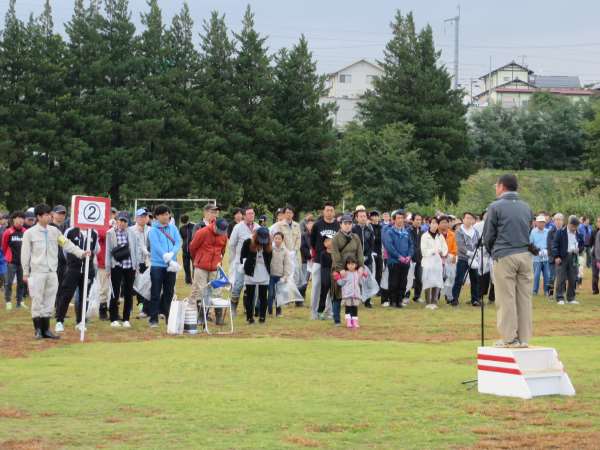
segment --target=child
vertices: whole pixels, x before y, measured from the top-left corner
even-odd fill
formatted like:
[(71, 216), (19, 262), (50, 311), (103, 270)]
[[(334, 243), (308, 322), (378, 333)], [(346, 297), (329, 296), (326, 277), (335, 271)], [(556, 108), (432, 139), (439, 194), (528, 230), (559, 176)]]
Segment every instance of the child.
[(358, 317), (358, 306), (361, 301), (360, 279), (368, 276), (367, 272), (363, 271), (362, 268), (358, 271), (358, 265), (354, 256), (348, 255), (345, 261), (345, 270), (335, 273), (334, 277), (337, 283), (341, 287), (342, 303), (345, 307), (345, 316), (347, 328), (359, 328)]
[(331, 289), (331, 281), (332, 261), (331, 257), (332, 245), (332, 239), (329, 237), (325, 237), (323, 244), (325, 250), (320, 255), (319, 264), (320, 262), (321, 278), (320, 293), (318, 309), (318, 316), (319, 320), (325, 320), (325, 315), (326, 301)]
[[(292, 263), (289, 252), (284, 243), (284, 237), (281, 232), (277, 232), (273, 235), (272, 256), (270, 268), (270, 278), (268, 298), (268, 311), (269, 315), (272, 315), (273, 305), (275, 303), (276, 287), (279, 281), (286, 282), (292, 274)], [(276, 317), (282, 317), (282, 307), (276, 305)]]

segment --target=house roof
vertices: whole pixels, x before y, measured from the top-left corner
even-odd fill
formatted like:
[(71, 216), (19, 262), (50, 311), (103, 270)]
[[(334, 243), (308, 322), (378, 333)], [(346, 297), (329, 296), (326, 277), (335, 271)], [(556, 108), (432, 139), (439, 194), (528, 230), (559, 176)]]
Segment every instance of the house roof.
[(526, 93), (547, 92), (552, 94), (563, 95), (590, 96), (595, 94), (592, 90), (579, 88), (578, 89), (564, 88), (551, 88), (547, 89), (537, 88), (532, 88), (522, 89), (506, 87), (500, 87), (495, 89), (496, 92), (505, 93)]
[[(519, 79), (520, 78), (516, 78), (516, 79), (509, 81), (499, 85), (493, 89), (496, 91), (501, 88), (506, 88), (509, 86), (507, 85), (516, 84), (521, 85), (526, 87), (527, 88), (535, 88), (535, 86), (534, 85), (527, 82)], [(487, 95), (488, 91), (486, 90), (473, 97), (478, 98), (482, 96)], [(523, 89), (514, 87), (511, 89), (514, 89), (518, 91), (523, 91)]]
[(360, 63), (365, 63), (373, 67), (379, 71), (380, 71), (384, 70), (376, 64), (371, 62), (366, 59), (361, 59), (359, 60), (354, 62), (344, 67), (343, 67), (335, 72), (329, 73), (328, 76), (334, 76), (350, 68), (351, 67)]
[(491, 75), (492, 74), (511, 66), (515, 66), (519, 68), (528, 72), (528, 74), (533, 74), (534, 72), (528, 68), (524, 66), (517, 63), (514, 60), (509, 63), (505, 65), (495, 69), (491, 72), (489, 72), (481, 76), (479, 79), (483, 79)]
[(581, 88), (581, 84), (580, 80), (578, 76), (548, 76), (534, 75), (531, 80), (533, 84), (537, 87), (542, 88), (565, 88), (576, 89)]

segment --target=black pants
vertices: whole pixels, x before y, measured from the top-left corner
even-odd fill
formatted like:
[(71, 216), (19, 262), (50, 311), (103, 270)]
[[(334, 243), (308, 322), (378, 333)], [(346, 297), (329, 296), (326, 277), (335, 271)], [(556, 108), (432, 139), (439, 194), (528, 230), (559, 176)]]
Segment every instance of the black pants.
[(495, 294), (494, 285), (491, 281), (491, 272), (488, 272), (480, 276), (479, 291), (479, 295), (482, 300), (487, 294), (490, 302), (495, 302)]
[(471, 284), (471, 304), (475, 303), (479, 301), (479, 275), (477, 269), (469, 269), (469, 261), (459, 259), (457, 263), (456, 274), (452, 292), (453, 303), (458, 303), (462, 287), (466, 279), (467, 271)]
[(599, 290), (599, 271), (597, 265), (598, 260), (593, 258), (592, 263), (592, 293), (594, 294), (598, 294)]
[(345, 306), (345, 313), (346, 315), (350, 315), (352, 317), (358, 317), (358, 307), (356, 306)]
[(109, 310), (111, 323), (119, 320), (118, 304), (122, 286), (123, 289), (124, 306), (123, 309), (123, 321), (129, 321), (133, 304), (133, 285), (135, 277), (135, 271), (133, 268), (125, 269), (119, 266), (115, 266), (111, 271), (111, 278), (113, 293), (110, 302)]
[[(254, 301), (256, 293), (256, 285), (246, 285), (244, 295), (244, 305), (246, 313), (246, 317), (248, 321), (253, 321)], [(258, 295), (259, 313), (260, 319), (265, 320), (266, 314), (268, 303), (268, 285), (258, 285)]]
[(389, 279), (388, 283), (389, 289), (389, 296), (391, 304), (400, 307), (402, 306), (402, 301), (406, 291), (408, 273), (410, 268), (409, 264), (396, 263), (388, 266), (389, 274)]
[(375, 277), (378, 285), (382, 284), (381, 283), (382, 276), (383, 270), (383, 259), (381, 255), (378, 255), (374, 257), (375, 272)]
[[(59, 288), (61, 286), (65, 276), (67, 269), (67, 268), (66, 264), (61, 264), (59, 260), (59, 262), (57, 268), (57, 279)], [(57, 294), (55, 302), (55, 307), (56, 311), (58, 311), (59, 299), (58, 295), (60, 291), (57, 291)]]
[(414, 291), (414, 297), (412, 297), (416, 300), (420, 299), (420, 298), (422, 291), (422, 267), (420, 262), (416, 262), (415, 268), (413, 285)]
[[(80, 301), (76, 302), (76, 319), (77, 323), (80, 323), (82, 319), (84, 279), (84, 273), (81, 272), (81, 269), (67, 269), (63, 275), (63, 279), (57, 292), (56, 321), (63, 323), (70, 303), (77, 289), (79, 290)], [(89, 272), (90, 278), (88, 282), (88, 295), (94, 276), (93, 272)]]
[(185, 283), (188, 284), (192, 284), (192, 261), (191, 256), (188, 252), (183, 252), (183, 266), (185, 274)]
[(326, 301), (327, 297), (331, 290), (332, 278), (331, 267), (320, 267), (321, 274), (320, 295), (319, 300), (318, 313), (323, 313), (325, 309), (326, 305)]

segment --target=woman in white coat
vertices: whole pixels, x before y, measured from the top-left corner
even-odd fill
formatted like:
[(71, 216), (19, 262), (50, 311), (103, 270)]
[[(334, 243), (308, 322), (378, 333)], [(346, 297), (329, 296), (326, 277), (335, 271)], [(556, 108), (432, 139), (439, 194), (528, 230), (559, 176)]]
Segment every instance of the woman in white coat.
[(421, 239), (422, 267), (422, 286), (428, 309), (437, 309), (437, 301), (441, 289), (444, 285), (443, 272), (443, 263), (444, 259), (448, 253), (448, 249), (445, 238), (438, 231), (438, 222), (436, 218), (432, 218), (428, 231), (423, 234)]

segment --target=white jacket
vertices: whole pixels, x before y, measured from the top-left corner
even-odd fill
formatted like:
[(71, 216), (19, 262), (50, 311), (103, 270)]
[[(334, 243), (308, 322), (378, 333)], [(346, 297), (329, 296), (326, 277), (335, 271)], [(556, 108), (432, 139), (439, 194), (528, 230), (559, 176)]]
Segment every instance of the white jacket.
[(422, 257), (425, 258), (437, 254), (441, 252), (441, 256), (444, 257), (448, 254), (448, 247), (445, 238), (439, 232), (434, 239), (429, 232), (424, 232), (421, 238), (421, 249)]
[(246, 240), (252, 237), (253, 232), (259, 227), (257, 223), (253, 223), (252, 232), (244, 220), (234, 226), (228, 244), (230, 255), (230, 268), (240, 262), (241, 251), (243, 244)]

